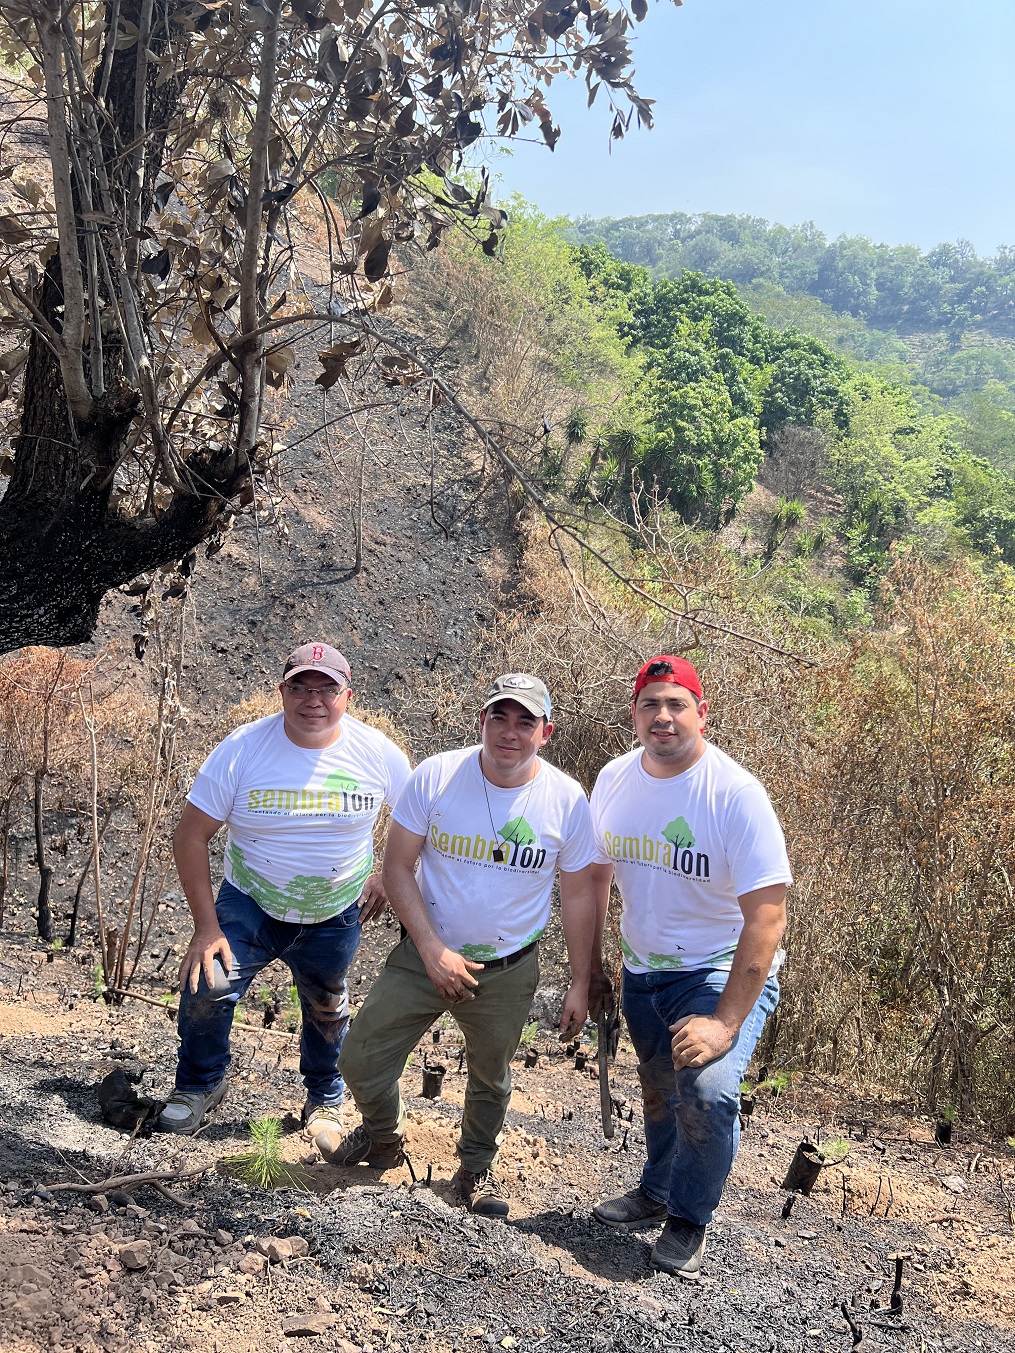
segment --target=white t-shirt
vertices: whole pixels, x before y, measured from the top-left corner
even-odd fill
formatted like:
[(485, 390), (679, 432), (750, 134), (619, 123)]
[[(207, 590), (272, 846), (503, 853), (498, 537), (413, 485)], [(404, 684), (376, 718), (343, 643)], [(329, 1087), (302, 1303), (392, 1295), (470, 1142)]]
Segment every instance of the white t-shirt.
[[(539, 938), (548, 923), (555, 869), (576, 873), (596, 859), (588, 803), (580, 784), (541, 759), (534, 780), (518, 788), (500, 788), (485, 780), (480, 767), (478, 745), (428, 758), (411, 775), (393, 812), (393, 819), (414, 834), (425, 836), (416, 877), (434, 928), (446, 946), (477, 962), (509, 956)], [(499, 848), (505, 856), (500, 863), (491, 857)]]
[[(599, 863), (612, 863), (622, 900), (621, 934), (625, 968), (637, 973), (663, 970), (712, 968), (728, 970), (744, 924), (737, 897), (769, 885), (792, 882), (783, 834), (767, 793), (757, 779), (712, 744), (707, 743), (703, 756), (688, 770), (671, 778), (654, 778), (643, 769), (640, 747), (608, 763), (598, 776), (590, 801)], [(777, 953), (771, 971), (776, 973), (784, 955)]]
[(234, 886), (252, 896), (267, 914), (288, 922), (311, 924), (330, 919), (357, 901), (373, 865), (373, 826), (384, 802), (394, 804), (412, 769), (406, 755), (383, 734), (345, 713), (340, 724), (341, 738), (325, 750), (299, 748), (285, 733), (282, 712), (237, 728), (214, 749), (198, 772), (187, 799), (197, 808), (228, 825), (224, 875)]

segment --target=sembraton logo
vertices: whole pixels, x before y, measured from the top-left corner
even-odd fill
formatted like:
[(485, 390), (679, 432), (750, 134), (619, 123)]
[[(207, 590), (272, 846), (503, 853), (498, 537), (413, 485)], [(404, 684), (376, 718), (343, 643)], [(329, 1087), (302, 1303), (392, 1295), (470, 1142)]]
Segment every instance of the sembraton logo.
[[(432, 824), (430, 830), (430, 843), (442, 854), (482, 863), (488, 860), (511, 867), (536, 870), (541, 868), (546, 858), (546, 849), (537, 845), (538, 838), (534, 830), (522, 815), (510, 820), (500, 829), (498, 838), (487, 838), (478, 832), (474, 837), (445, 831), (439, 832), (437, 826)], [(497, 851), (503, 852), (499, 859)], [(505, 853), (506, 846), (511, 848)]]
[(679, 873), (685, 877), (706, 880), (710, 879), (709, 857), (705, 852), (695, 850), (695, 837), (687, 821), (681, 816), (666, 825), (657, 837), (646, 833), (640, 836), (604, 832), (604, 841), (607, 853), (616, 861), (647, 864)]
[(305, 814), (362, 814), (376, 811), (379, 806), (378, 797), (374, 792), (361, 790), (358, 781), (346, 771), (339, 769), (330, 773), (319, 790), (306, 789), (268, 788), (251, 789), (248, 793), (248, 811), (290, 815)]

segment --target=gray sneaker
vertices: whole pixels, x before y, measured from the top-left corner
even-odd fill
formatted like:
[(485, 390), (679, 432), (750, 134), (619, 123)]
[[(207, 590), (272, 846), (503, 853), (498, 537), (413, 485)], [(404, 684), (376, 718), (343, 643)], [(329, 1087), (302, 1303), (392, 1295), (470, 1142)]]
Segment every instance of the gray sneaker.
[(596, 1220), (616, 1231), (635, 1231), (651, 1229), (665, 1222), (667, 1218), (667, 1206), (648, 1196), (640, 1186), (620, 1196), (600, 1202), (593, 1209), (593, 1215)]
[(157, 1131), (186, 1135), (194, 1134), (202, 1125), (208, 1112), (220, 1103), (226, 1093), (226, 1080), (224, 1079), (207, 1093), (175, 1091), (158, 1118), (156, 1126)]
[(696, 1281), (705, 1247), (706, 1228), (686, 1221), (678, 1217), (668, 1216), (665, 1226), (651, 1250), (650, 1261), (653, 1267), (687, 1280)]
[(343, 1104), (327, 1105), (314, 1104), (308, 1099), (304, 1105), (301, 1117), (304, 1138), (315, 1144), (323, 1156), (327, 1157), (340, 1147), (343, 1137)]

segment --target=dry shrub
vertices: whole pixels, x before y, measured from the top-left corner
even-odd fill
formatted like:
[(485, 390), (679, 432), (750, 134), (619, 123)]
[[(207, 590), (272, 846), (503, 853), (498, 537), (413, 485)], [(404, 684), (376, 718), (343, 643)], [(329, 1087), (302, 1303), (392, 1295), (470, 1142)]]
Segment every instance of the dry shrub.
[(560, 382), (552, 357), (545, 313), (533, 304), (531, 295), (487, 264), (469, 245), (460, 245), (414, 258), (412, 273), (412, 307), (421, 320), (454, 344), (462, 366), (483, 396), (484, 416), (518, 428), (539, 429), (544, 416), (553, 420), (562, 412)]
[[(152, 602), (147, 621), (151, 644), (148, 666), (109, 650), (86, 662), (60, 650), (26, 649), (0, 662), (0, 764), (4, 841), (4, 882), (9, 882), (7, 842), (34, 835), (35, 861), (39, 874), (38, 929), (44, 940), (53, 939), (49, 892), (55, 856), (65, 877), (56, 880), (56, 887), (68, 887), (76, 877), (67, 942), (75, 944), (81, 903), (89, 898), (94, 910), (94, 929), (105, 982), (111, 989), (129, 983), (149, 934), (171, 865), (165, 825), (176, 813), (186, 785), (186, 774), (176, 758), (176, 732), (184, 716), (178, 693), (182, 656), (182, 611), (177, 606), (164, 613)], [(23, 791), (30, 782), (34, 790), (30, 797)]]
[(888, 580), (876, 631), (826, 665), (813, 684), (813, 733), (791, 821), (798, 844), (798, 884), (794, 898), (793, 969), (780, 1015), (779, 1041), (805, 1064), (876, 1077), (900, 1089), (912, 1086), (930, 1106), (949, 1106), (1010, 1129), (1015, 1119), (1015, 1096), (1008, 1067), (1015, 1009), (1015, 936), (1012, 929), (1011, 863), (1015, 836), (1015, 713), (1010, 696), (1015, 663), (1015, 606), (1010, 595), (991, 592), (969, 566), (957, 562), (942, 572), (914, 559), (903, 559)]
[(41, 937), (52, 939), (52, 921), (49, 898), (52, 867), (48, 862), (44, 828), (47, 789), (61, 801), (68, 781), (86, 757), (87, 735), (78, 697), (80, 687), (94, 675), (95, 665), (54, 650), (28, 647), (0, 663), (0, 917), (2, 921), (7, 890), (12, 836), (22, 818), (30, 819), (34, 830), (40, 881), (37, 903), (37, 923)]

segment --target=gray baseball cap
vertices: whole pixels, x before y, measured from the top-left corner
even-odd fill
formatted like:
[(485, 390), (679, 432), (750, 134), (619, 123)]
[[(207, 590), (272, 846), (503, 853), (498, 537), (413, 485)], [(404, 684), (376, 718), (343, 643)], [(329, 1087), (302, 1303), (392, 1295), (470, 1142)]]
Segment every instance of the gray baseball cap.
[(283, 669), (283, 679), (310, 671), (318, 671), (330, 677), (338, 684), (351, 683), (351, 670), (345, 657), (335, 648), (322, 642), (311, 642), (298, 647), (288, 656)]
[(484, 710), (503, 700), (514, 700), (535, 716), (544, 718), (549, 722), (551, 718), (551, 700), (546, 685), (539, 679), (530, 675), (521, 673), (510, 673), (499, 676), (493, 683), (482, 707)]

